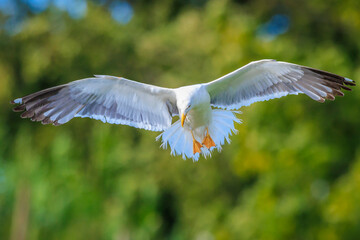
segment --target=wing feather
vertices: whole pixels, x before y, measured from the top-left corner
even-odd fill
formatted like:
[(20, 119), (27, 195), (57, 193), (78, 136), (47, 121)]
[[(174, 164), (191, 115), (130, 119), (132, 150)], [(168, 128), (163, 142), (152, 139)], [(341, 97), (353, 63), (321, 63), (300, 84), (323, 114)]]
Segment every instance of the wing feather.
[(75, 117), (87, 117), (114, 124), (123, 124), (154, 131), (162, 131), (169, 127), (171, 123), (172, 116), (177, 114), (176, 99), (175, 93), (170, 89), (144, 84), (118, 77), (100, 75), (93, 78), (89, 78), (75, 81), (68, 84), (62, 85), (37, 92), (21, 98), (15, 99), (12, 103), (21, 104), (14, 108), (14, 111), (24, 111), (20, 116), (24, 118), (30, 118), (34, 121), (40, 121), (44, 124), (52, 124), (56, 125), (63, 124)]
[(342, 77), (338, 75), (324, 71), (294, 64), (272, 60), (261, 60), (249, 64), (214, 81), (204, 84), (206, 87), (211, 97), (211, 104), (214, 106), (229, 109), (238, 109), (243, 106), (247, 106), (255, 102), (268, 100), (285, 96), (290, 94), (295, 95), (302, 93), (317, 101), (322, 102), (326, 99), (330, 100), (334, 100), (336, 96), (343, 96), (342, 90), (352, 90), (347, 86), (355, 86), (355, 82), (347, 78)]

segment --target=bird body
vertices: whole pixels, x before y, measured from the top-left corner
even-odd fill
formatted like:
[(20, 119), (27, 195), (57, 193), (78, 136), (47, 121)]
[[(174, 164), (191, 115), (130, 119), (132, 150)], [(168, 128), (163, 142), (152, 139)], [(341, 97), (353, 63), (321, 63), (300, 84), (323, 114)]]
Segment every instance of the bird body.
[[(352, 90), (347, 86), (354, 86), (356, 82), (332, 73), (294, 64), (272, 60), (261, 60), (246, 65), (212, 82), (181, 87), (176, 89), (165, 88), (112, 76), (100, 75), (90, 78), (75, 81), (62, 85), (40, 91), (21, 98), (16, 99), (11, 103), (18, 104), (13, 111), (23, 111), (21, 117), (48, 124), (61, 125), (76, 117), (87, 117), (115, 124), (122, 124), (153, 131), (163, 131), (156, 139), (162, 141), (161, 146), (165, 148), (170, 146), (172, 155), (180, 155), (184, 158), (198, 159), (200, 155), (208, 156), (214, 148), (220, 150), (225, 141), (230, 142), (229, 135), (236, 133), (235, 124), (241, 122), (236, 115), (241, 107), (260, 101), (264, 101), (289, 95), (305, 94), (317, 101), (334, 100), (336, 96), (343, 96), (342, 90)], [(173, 116), (179, 116), (179, 120), (172, 124)]]

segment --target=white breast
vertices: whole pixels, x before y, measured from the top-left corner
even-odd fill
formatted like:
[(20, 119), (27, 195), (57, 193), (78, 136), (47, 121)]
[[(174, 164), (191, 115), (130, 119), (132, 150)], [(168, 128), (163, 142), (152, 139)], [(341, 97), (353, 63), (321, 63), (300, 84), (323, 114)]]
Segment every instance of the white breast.
[(204, 104), (200, 104), (193, 107), (192, 108), (187, 115), (186, 121), (185, 122), (184, 127), (194, 130), (200, 127), (206, 127), (210, 125), (212, 119), (210, 103), (202, 103)]

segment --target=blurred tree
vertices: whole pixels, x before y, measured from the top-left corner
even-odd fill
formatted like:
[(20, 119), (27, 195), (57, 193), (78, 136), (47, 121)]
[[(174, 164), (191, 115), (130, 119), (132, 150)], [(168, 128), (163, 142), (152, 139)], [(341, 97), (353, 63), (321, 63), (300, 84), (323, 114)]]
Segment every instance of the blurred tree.
[(242, 109), (243, 124), (237, 126), (239, 133), (231, 138), (233, 142), (211, 158), (197, 162), (169, 156), (169, 150), (161, 150), (154, 139), (157, 134), (124, 126), (115, 126), (88, 119), (76, 119), (60, 127), (46, 126), (21, 119), (11, 111), (10, 100), (38, 90), (96, 74), (118, 75), (148, 83), (171, 87), (210, 81), (253, 60), (269, 58), (293, 62), (326, 70), (355, 79), (360, 79), (359, 55), (360, 19), (358, 0), (336, 1), (321, 1), (305, 0), (300, 2), (272, 0), (239, 1), (203, 0), (173, 1), (59, 1), (8, 0), (0, 2), (0, 217), (0, 236), (4, 239), (264, 239), (357, 239), (360, 235), (360, 178), (360, 137), (358, 103), (360, 99), (360, 91), (355, 91), (333, 102), (319, 104), (304, 96), (293, 96), (261, 103)]

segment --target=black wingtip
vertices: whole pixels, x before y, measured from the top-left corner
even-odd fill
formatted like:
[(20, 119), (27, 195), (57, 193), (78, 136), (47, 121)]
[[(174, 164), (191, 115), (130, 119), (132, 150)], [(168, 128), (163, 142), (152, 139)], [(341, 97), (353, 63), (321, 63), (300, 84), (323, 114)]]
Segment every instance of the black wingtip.
[(356, 82), (353, 80), (348, 78), (344, 78), (344, 84), (347, 85), (352, 86), (356, 86)]
[(19, 98), (15, 99), (11, 101), (10, 100), (10, 104), (22, 104), (23, 102), (22, 98)]
[(26, 105), (22, 104), (20, 105), (19, 105), (13, 108), (13, 111), (16, 112), (20, 112), (25, 110), (25, 106)]

